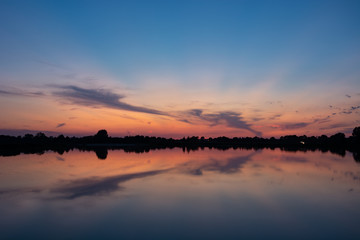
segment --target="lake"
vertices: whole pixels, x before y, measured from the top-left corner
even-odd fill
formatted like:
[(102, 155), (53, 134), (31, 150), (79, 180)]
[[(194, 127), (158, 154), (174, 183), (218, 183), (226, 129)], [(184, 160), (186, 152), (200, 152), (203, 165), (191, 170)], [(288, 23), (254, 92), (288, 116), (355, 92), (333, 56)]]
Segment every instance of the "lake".
[(298, 152), (288, 152), (277, 149), (273, 150), (226, 150), (206, 149), (188, 152), (178, 148), (173, 149), (155, 150), (144, 153), (131, 153), (120, 150), (110, 150), (103, 158), (93, 152), (76, 150), (63, 153), (47, 152), (41, 155), (27, 154), (0, 158), (0, 239), (6, 239), (360, 239), (360, 163), (356, 162), (351, 153), (346, 152), (345, 156), (317, 151)]

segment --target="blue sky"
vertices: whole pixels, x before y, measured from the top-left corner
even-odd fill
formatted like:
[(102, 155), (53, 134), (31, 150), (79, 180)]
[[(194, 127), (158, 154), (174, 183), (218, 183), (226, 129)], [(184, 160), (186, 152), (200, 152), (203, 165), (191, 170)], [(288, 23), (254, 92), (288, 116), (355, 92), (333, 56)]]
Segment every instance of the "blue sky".
[[(325, 108), (333, 105), (344, 110), (360, 105), (358, 95), (360, 91), (360, 27), (360, 1), (265, 1), (1, 1), (0, 6), (0, 52), (0, 87), (7, 91), (38, 91), (47, 96), (54, 95), (48, 87), (54, 85), (79, 86), (88, 89), (108, 89), (127, 96), (134, 105), (155, 108), (161, 111), (169, 111), (159, 100), (152, 102), (151, 98), (161, 98), (181, 112), (195, 107), (203, 109), (206, 104), (217, 105), (204, 109), (211, 114), (225, 110), (249, 114), (247, 124), (254, 125), (250, 120), (256, 115), (247, 111), (252, 108), (258, 108), (266, 115), (279, 114), (292, 108), (311, 109), (306, 113), (308, 117), (299, 121), (308, 123), (319, 117), (324, 118), (333, 113), (325, 112)], [(288, 105), (285, 110), (275, 109), (269, 114), (266, 102), (284, 102), (295, 96), (297, 105)], [(354, 112), (353, 117), (342, 125), (356, 125), (360, 115)], [(299, 101), (301, 94), (308, 100), (313, 97), (313, 101), (308, 101), (302, 105)], [(164, 93), (177, 90), (173, 100)], [(273, 125), (290, 124), (295, 117)], [(11, 128), (24, 128), (20, 126), (10, 125), (4, 120), (3, 124)], [(317, 103), (322, 109), (314, 110), (310, 103)], [(231, 102), (228, 110), (221, 99)], [(248, 102), (255, 104), (244, 111)], [(269, 131), (262, 122), (262, 132)], [(10, 101), (15, 105), (16, 100), (13, 94)], [(320, 117), (312, 113), (324, 111)], [(193, 106), (194, 100), (203, 104)], [(243, 95), (244, 99), (239, 98), (236, 94)], [(181, 96), (190, 100), (184, 102)], [(336, 124), (345, 120), (337, 119)], [(314, 95), (308, 96), (309, 90)]]

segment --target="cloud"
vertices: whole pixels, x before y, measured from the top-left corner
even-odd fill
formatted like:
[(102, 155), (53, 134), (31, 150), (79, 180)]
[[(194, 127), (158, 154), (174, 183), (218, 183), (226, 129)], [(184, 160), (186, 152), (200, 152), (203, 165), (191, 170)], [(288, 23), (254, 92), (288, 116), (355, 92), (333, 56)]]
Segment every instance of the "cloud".
[(67, 182), (51, 190), (52, 193), (59, 194), (57, 198), (64, 199), (75, 199), (80, 197), (91, 196), (106, 195), (116, 191), (120, 190), (124, 187), (119, 186), (120, 183), (134, 179), (147, 177), (152, 176), (166, 172), (167, 170), (155, 170), (151, 171), (136, 173), (106, 177), (101, 178), (97, 177), (93, 177), (75, 180)]
[(53, 92), (53, 95), (60, 97), (72, 104), (93, 107), (97, 107), (101, 106), (106, 107), (122, 110), (137, 112), (152, 114), (161, 115), (169, 115), (161, 111), (149, 108), (131, 105), (121, 101), (125, 96), (113, 92), (109, 90), (101, 89), (89, 89), (78, 87), (73, 85), (61, 86), (51, 85), (54, 87), (60, 89), (60, 91)]
[(11, 95), (15, 93), (8, 91), (0, 90), (0, 94), (7, 95)]
[(282, 130), (293, 130), (297, 129), (304, 128), (312, 124), (318, 123), (319, 124), (327, 123), (327, 122), (331, 121), (330, 118), (330, 116), (327, 116), (323, 118), (317, 118), (315, 119), (311, 122), (303, 122), (293, 123), (281, 124), (274, 128), (279, 128)]
[(187, 123), (192, 124), (189, 120), (185, 119), (179, 119), (181, 120), (177, 120), (179, 121)]
[(58, 128), (62, 127), (66, 125), (66, 123), (60, 123), (55, 127)]
[(192, 109), (187, 112), (187, 114), (191, 116), (210, 123), (210, 126), (215, 126), (220, 124), (224, 124), (228, 126), (229, 127), (240, 129), (244, 129), (249, 131), (253, 133), (258, 136), (262, 136), (262, 133), (255, 130), (250, 127), (252, 126), (243, 120), (243, 118), (240, 113), (238, 113), (230, 111), (219, 112), (210, 114), (204, 114), (202, 109)]
[(316, 123), (321, 124), (331, 121), (330, 118), (330, 116), (328, 116), (324, 118), (318, 118), (314, 119), (313, 123)]
[(266, 118), (258, 118), (254, 117), (256, 118), (252, 118), (252, 122), (253, 120), (254, 122), (264, 120)]
[(280, 129), (285, 130), (291, 130), (298, 129), (306, 127), (312, 123), (298, 122), (300, 123), (293, 123), (280, 125)]
[(43, 191), (42, 189), (38, 189), (34, 188), (35, 189), (29, 188), (19, 188), (17, 189), (12, 189), (0, 190), (0, 195), (22, 195), (28, 193), (38, 193)]
[(14, 89), (10, 90), (0, 90), (0, 95), (19, 96), (31, 97), (35, 97), (44, 96), (45, 94), (43, 92), (39, 91), (26, 91), (18, 89)]
[(344, 109), (341, 113), (346, 114), (351, 114), (356, 110), (360, 109), (360, 106), (352, 106), (348, 109)]
[(349, 127), (349, 124), (343, 123), (336, 123), (338, 124), (333, 124), (326, 127), (320, 128), (320, 130), (327, 130), (337, 128)]
[(282, 116), (281, 114), (277, 114), (269, 118), (269, 120), (273, 120)]
[(279, 167), (272, 165), (268, 167), (274, 170), (279, 172), (283, 172), (283, 169)]

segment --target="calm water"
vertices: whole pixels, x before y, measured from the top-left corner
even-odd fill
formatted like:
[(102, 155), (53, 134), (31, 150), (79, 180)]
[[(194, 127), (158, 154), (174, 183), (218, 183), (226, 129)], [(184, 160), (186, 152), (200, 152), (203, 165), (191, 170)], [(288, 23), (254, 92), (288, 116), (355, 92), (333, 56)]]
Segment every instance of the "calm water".
[(140, 154), (124, 152), (120, 150), (109, 151), (106, 160), (100, 160), (94, 152), (84, 152), (74, 151), (60, 155), (52, 152), (41, 155), (20, 155), (12, 157), (0, 157), (0, 239), (201, 239), (360, 239), (360, 164), (355, 162), (350, 152), (344, 157), (328, 153), (314, 152), (285, 152), (278, 150), (230, 150), (224, 151), (207, 149), (184, 154), (181, 149), (169, 149)]

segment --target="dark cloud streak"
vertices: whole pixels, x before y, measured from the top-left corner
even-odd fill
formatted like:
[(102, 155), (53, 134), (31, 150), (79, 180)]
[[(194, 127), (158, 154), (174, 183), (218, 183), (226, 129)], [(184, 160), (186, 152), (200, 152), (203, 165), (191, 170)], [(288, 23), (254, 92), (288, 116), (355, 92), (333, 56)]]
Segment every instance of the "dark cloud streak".
[(58, 128), (62, 127), (66, 125), (66, 123), (60, 123), (55, 127)]
[(269, 120), (273, 120), (282, 116), (281, 114), (277, 114), (269, 118)]
[(204, 114), (202, 109), (192, 109), (187, 112), (188, 116), (189, 115), (210, 123), (210, 126), (215, 126), (220, 124), (224, 124), (224, 123), (229, 127), (240, 129), (244, 129), (249, 131), (253, 133), (258, 136), (262, 136), (262, 133), (251, 128), (251, 125), (244, 121), (243, 118), (240, 113), (229, 111), (220, 112), (208, 114)]
[(42, 92), (38, 91), (34, 92), (21, 90), (17, 89), (13, 89), (15, 90), (0, 90), (0, 95), (18, 96), (33, 97), (37, 97), (46, 95)]
[(360, 105), (358, 106), (352, 106), (348, 109), (344, 109), (341, 113), (346, 114), (351, 114), (355, 111), (359, 109), (360, 109)]
[(122, 110), (137, 112), (159, 115), (169, 115), (164, 112), (149, 108), (144, 107), (136, 106), (122, 102), (121, 99), (125, 98), (125, 96), (113, 92), (109, 90), (99, 89), (88, 89), (79, 87), (73, 85), (69, 85), (65, 86), (52, 86), (61, 90), (54, 92), (52, 94), (65, 100), (71, 103), (71, 104), (80, 105), (91, 107), (97, 107), (102, 106)]
[(337, 124), (333, 124), (326, 127), (320, 128), (320, 130), (326, 130), (338, 128), (349, 127), (349, 124), (343, 123), (335, 123)]
[(312, 123), (298, 122), (300, 123), (296, 123), (284, 124), (279, 127), (283, 130), (291, 130), (298, 129), (306, 127)]

